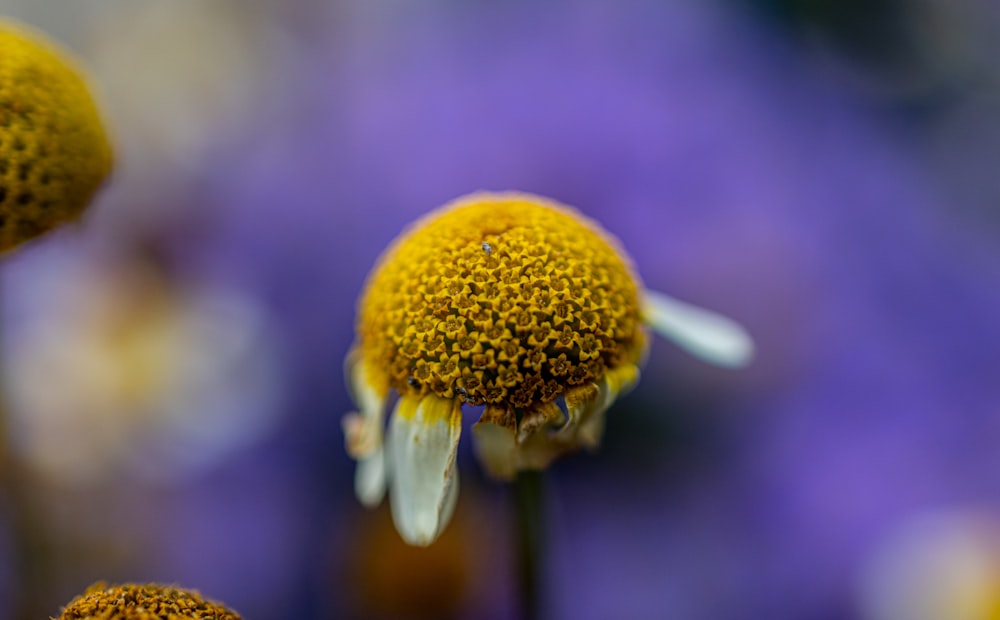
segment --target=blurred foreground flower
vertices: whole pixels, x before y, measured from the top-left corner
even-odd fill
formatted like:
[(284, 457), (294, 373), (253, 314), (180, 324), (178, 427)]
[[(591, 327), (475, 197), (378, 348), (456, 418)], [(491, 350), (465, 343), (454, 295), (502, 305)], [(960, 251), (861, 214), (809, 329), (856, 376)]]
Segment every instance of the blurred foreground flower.
[(878, 551), (863, 577), (861, 588), (862, 617), (866, 620), (995, 620), (1000, 617), (1000, 520), (995, 515), (973, 512), (956, 512), (925, 516), (907, 524)]
[(102, 124), (87, 87), (69, 55), (46, 40), (38, 33), (0, 17), (0, 253), (5, 252), (63, 223), (77, 218), (112, 168), (112, 154)]
[(279, 384), (275, 342), (261, 311), (246, 299), (189, 284), (168, 282), (156, 269), (138, 262), (115, 266), (71, 265), (59, 260), (45, 280), (49, 289), (24, 306), (8, 341), (6, 372), (12, 445), (41, 471), (56, 478), (78, 480), (98, 478), (120, 468), (155, 477), (171, 477), (208, 463), (260, 436), (273, 421)]
[(240, 616), (219, 603), (205, 600), (195, 591), (153, 584), (138, 585), (128, 584), (114, 586), (98, 583), (89, 587), (84, 594), (77, 597), (64, 608), (58, 620), (240, 620)]
[[(356, 341), (348, 360), (348, 376), (360, 413), (349, 414), (344, 421), (348, 452), (357, 459), (356, 492), (364, 505), (377, 505), (390, 484), (392, 516), (403, 538), (411, 544), (430, 545), (446, 526), (457, 498), (458, 478), (455, 466), (464, 403), (486, 407), (473, 430), (480, 462), (493, 477), (510, 480), (517, 471), (544, 469), (560, 454), (583, 447), (596, 448), (600, 442), (607, 408), (637, 381), (646, 346), (645, 323), (706, 360), (725, 366), (739, 366), (749, 361), (753, 344), (741, 327), (715, 314), (643, 289), (617, 242), (597, 225), (569, 208), (530, 194), (480, 194), (463, 197), (417, 223), (386, 251), (371, 274), (360, 302)], [(388, 427), (387, 452), (383, 447), (383, 415), (391, 389), (400, 395)]]

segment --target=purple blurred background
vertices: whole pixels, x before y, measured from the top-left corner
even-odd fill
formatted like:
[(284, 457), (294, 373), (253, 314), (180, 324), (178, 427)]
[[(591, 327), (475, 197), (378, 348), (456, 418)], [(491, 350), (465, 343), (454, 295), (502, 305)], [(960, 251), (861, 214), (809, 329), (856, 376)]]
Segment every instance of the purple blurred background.
[[(0, 270), (5, 391), (21, 395), (5, 408), (10, 435), (8, 488), (0, 498), (0, 619), (52, 613), (93, 581), (158, 580), (195, 588), (253, 618), (516, 618), (509, 489), (484, 479), (463, 440), (460, 511), (442, 542), (420, 552), (400, 543), (385, 510), (366, 512), (352, 496), (353, 465), (344, 453), (339, 417), (351, 408), (341, 368), (352, 338), (355, 299), (376, 256), (408, 222), (454, 197), (476, 189), (533, 191), (576, 206), (621, 238), (648, 286), (722, 312), (745, 324), (757, 340), (758, 358), (747, 371), (717, 371), (657, 340), (638, 388), (613, 406), (602, 451), (563, 459), (548, 472), (545, 618), (832, 619), (868, 617), (858, 599), (875, 556), (908, 521), (939, 510), (971, 510), (1000, 520), (1000, 185), (992, 168), (1000, 153), (1000, 10), (985, 0), (694, 0), (602, 2), (476, 2), (104, 0), (70, 4), (55, 0), (0, 0), (0, 13), (21, 18), (52, 34), (82, 56), (118, 145), (116, 172), (81, 226), (49, 236), (4, 261)], [(217, 348), (170, 347), (165, 371), (181, 388), (108, 394), (62, 388), (91, 380), (59, 376), (119, 355), (106, 337), (75, 340), (82, 367), (30, 353), (50, 336), (122, 321), (54, 310), (86, 303), (62, 290), (85, 276), (118, 282), (131, 265), (146, 275), (123, 285), (122, 304), (151, 285), (167, 299), (165, 314), (126, 306), (142, 341), (165, 324), (232, 325), (230, 312), (250, 318), (228, 357), (208, 355)], [(82, 398), (106, 417), (78, 426), (121, 428), (114, 436), (66, 435), (59, 414), (78, 415)], [(50, 412), (40, 423), (36, 403), (24, 377), (36, 376)], [(181, 372), (209, 357), (209, 386)], [(255, 402), (252, 424), (220, 413)], [(226, 312), (198, 313), (217, 295), (227, 299)]]

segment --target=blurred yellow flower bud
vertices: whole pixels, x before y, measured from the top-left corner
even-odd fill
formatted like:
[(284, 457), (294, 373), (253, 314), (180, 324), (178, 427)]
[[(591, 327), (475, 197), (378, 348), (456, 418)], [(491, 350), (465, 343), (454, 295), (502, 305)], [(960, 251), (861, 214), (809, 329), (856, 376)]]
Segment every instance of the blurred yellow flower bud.
[(0, 254), (79, 216), (112, 168), (112, 151), (91, 95), (71, 56), (34, 30), (0, 17)]

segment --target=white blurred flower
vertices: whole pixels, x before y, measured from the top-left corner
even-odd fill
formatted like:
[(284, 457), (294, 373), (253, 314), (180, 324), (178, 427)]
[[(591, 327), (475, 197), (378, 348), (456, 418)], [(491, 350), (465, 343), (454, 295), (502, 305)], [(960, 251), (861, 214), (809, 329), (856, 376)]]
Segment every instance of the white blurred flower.
[(120, 2), (103, 4), (99, 19), (93, 21), (91, 39), (85, 50), (118, 131), (124, 160), (137, 161), (131, 165), (154, 168), (169, 165), (198, 167), (212, 146), (248, 131), (259, 104), (268, 96), (267, 74), (281, 58), (282, 47), (275, 31), (267, 26), (266, 11), (248, 8), (242, 0), (221, 0), (210, 2), (183, 0), (168, 2)]
[(906, 524), (880, 547), (862, 575), (860, 598), (862, 617), (867, 620), (995, 620), (1000, 617), (1000, 515), (968, 511), (954, 511), (923, 516)]
[(284, 84), (295, 71), (298, 43), (285, 31), (273, 5), (232, 0), (173, 0), (166, 2), (134, 2), (127, 0), (105, 0), (93, 3), (86, 26), (78, 27), (79, 48), (92, 72), (94, 87), (113, 123), (117, 168), (99, 209), (90, 216), (98, 234), (118, 239), (122, 229), (158, 230), (217, 212), (217, 206), (189, 202), (185, 197), (202, 183), (208, 171), (225, 166), (226, 154), (269, 132), (276, 101), (289, 96)]
[(5, 374), (13, 449), (43, 473), (70, 481), (93, 480), (122, 469), (144, 476), (172, 477), (209, 464), (261, 436), (274, 422), (280, 385), (275, 342), (261, 311), (248, 300), (207, 288), (166, 282), (155, 270), (133, 264), (112, 269), (63, 264), (44, 276), (51, 281), (37, 292), (27, 314), (16, 320), (5, 344)]

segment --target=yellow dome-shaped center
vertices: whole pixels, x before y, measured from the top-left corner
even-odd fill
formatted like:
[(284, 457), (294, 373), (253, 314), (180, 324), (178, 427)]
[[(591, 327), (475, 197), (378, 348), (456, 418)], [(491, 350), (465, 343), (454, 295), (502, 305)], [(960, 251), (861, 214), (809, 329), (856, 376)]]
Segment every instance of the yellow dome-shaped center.
[(383, 390), (393, 387), (403, 395), (435, 394), (442, 397), (519, 409), (551, 401), (568, 388), (597, 382), (608, 369), (635, 364), (643, 351), (644, 336), (640, 327), (639, 284), (617, 242), (595, 224), (569, 208), (526, 194), (477, 194), (433, 212), (401, 236), (382, 257), (370, 277), (360, 303), (356, 352), (369, 370), (372, 381)]
[(112, 164), (111, 150), (89, 91), (69, 58), (38, 35), (0, 18), (0, 253), (10, 249), (51, 229), (60, 223), (77, 218), (110, 171)]
[(240, 620), (240, 616), (220, 604), (203, 599), (197, 592), (156, 584), (128, 584), (113, 586), (97, 583), (90, 587), (84, 594), (77, 597), (66, 606), (60, 616), (60, 620), (157, 620), (163, 618), (174, 620)]

